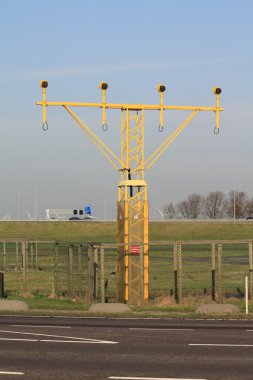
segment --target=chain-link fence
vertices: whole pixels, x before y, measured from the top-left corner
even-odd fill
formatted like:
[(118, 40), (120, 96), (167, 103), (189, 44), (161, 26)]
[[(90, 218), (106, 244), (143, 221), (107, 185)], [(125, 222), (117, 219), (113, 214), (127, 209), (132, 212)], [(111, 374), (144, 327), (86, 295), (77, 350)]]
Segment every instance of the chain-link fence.
[(245, 278), (247, 276), (249, 280), (249, 298), (252, 299), (253, 295), (252, 281), (253, 277), (252, 252), (252, 241), (222, 241), (218, 242), (210, 241), (201, 241), (197, 242), (187, 242), (161, 243), (149, 246), (149, 295), (151, 299), (163, 295), (167, 295), (174, 296), (179, 303), (182, 297), (192, 296), (190, 297), (205, 296), (211, 298), (215, 301), (222, 302), (226, 299), (231, 298), (240, 298), (244, 297)]
[[(0, 269), (4, 276), (4, 291), (7, 296), (19, 296), (39, 295), (47, 297), (81, 297), (86, 303), (95, 300), (99, 302), (117, 302), (117, 244), (89, 244), (53, 242), (0, 240)], [(162, 296), (169, 296), (180, 302), (183, 297), (207, 297), (221, 303), (230, 298), (243, 298), (245, 291), (245, 276), (249, 278), (249, 300), (253, 299), (253, 264), (252, 251), (253, 241), (216, 241), (170, 242), (149, 243), (149, 296), (150, 302)], [(139, 252), (143, 252), (142, 246)]]
[(33, 241), (0, 241), (0, 248), (2, 244), (2, 256), (0, 252), (0, 268), (4, 275), (4, 290), (6, 295), (17, 296), (39, 295), (44, 296), (63, 296), (70, 297), (79, 296), (85, 299), (89, 298), (88, 291), (88, 245), (78, 244), (59, 243), (51, 241), (47, 242)]

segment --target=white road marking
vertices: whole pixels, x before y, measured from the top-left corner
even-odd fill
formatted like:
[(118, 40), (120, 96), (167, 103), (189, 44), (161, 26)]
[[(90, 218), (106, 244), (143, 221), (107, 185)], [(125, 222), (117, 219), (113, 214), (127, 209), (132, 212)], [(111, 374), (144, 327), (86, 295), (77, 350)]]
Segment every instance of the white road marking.
[(89, 344), (107, 344), (118, 343), (116, 342), (99, 341), (85, 341), (77, 340), (79, 341), (71, 340), (53, 340), (47, 339), (49, 340), (44, 339), (42, 340), (38, 340), (41, 342), (59, 343), (72, 343)]
[(253, 332), (253, 330), (246, 330), (246, 332)]
[(49, 325), (51, 326), (43, 325), (21, 325), (23, 324), (15, 325), (14, 324), (10, 326), (15, 327), (22, 327), (37, 328), (50, 328), (65, 329), (71, 329), (71, 327), (67, 326), (53, 326)]
[(95, 343), (102, 344), (100, 343), (109, 344), (117, 344), (118, 342), (111, 341), (107, 341), (94, 339), (82, 338), (78, 337), (68, 336), (55, 335), (38, 333), (24, 332), (16, 331), (4, 330), (0, 330), (0, 332), (5, 333), (17, 334), (26, 335), (41, 336), (45, 337), (49, 337), (65, 339), (79, 340), (82, 341)]
[(253, 345), (249, 344), (204, 344), (198, 343), (196, 344), (187, 344), (190, 346), (205, 346), (222, 347), (253, 347)]
[(0, 338), (0, 341), (13, 341), (32, 342), (40, 342), (59, 343), (71, 343), (90, 344), (112, 344), (111, 342), (101, 341), (92, 341), (74, 340), (68, 340), (44, 339), (25, 339), (19, 338), (21, 339), (15, 338)]
[(101, 319), (101, 318), (105, 319), (109, 319), (110, 318), (102, 317), (87, 317), (81, 316), (83, 317), (73, 316), (69, 316), (55, 315), (57, 316), (53, 316), (53, 318), (69, 319)]
[(184, 328), (186, 329), (182, 328), (143, 328), (139, 327), (141, 328), (129, 328), (129, 330), (137, 330), (154, 331), (194, 331), (194, 329)]
[(0, 341), (24, 341), (35, 342), (39, 340), (37, 339), (26, 339), (22, 338), (24, 339), (20, 338), (22, 339), (14, 338), (0, 338)]
[(24, 373), (22, 372), (16, 372), (4, 371), (0, 371), (0, 375), (24, 375)]
[(108, 379), (123, 380), (207, 380), (205, 379), (192, 379), (186, 378), (166, 378), (148, 377), (127, 377), (111, 376), (112, 377), (108, 377)]

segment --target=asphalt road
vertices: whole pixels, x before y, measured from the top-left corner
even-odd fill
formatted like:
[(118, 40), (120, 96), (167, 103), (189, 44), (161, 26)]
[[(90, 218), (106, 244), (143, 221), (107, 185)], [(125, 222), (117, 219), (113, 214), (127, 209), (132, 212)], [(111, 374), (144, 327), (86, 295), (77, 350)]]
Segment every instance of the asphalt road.
[(74, 379), (155, 380), (159, 379), (220, 380), (253, 380), (253, 321), (235, 321), (152, 319), (69, 318), (61, 317), (22, 317), (0, 316), (0, 379), (50, 379), (55, 380)]

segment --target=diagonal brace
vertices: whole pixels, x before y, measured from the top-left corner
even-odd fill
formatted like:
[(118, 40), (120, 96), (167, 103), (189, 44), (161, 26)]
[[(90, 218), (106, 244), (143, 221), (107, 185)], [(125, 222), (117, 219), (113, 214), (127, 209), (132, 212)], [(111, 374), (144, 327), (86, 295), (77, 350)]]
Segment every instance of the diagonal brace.
[(119, 168), (115, 162), (114, 161), (114, 160), (118, 162), (122, 168), (124, 165), (122, 161), (116, 155), (104, 142), (100, 140), (94, 132), (66, 105), (62, 105), (65, 109), (72, 117), (89, 138), (101, 152), (111, 164), (118, 172)]
[(167, 138), (150, 156), (144, 163), (143, 168), (148, 169), (152, 166), (165, 151), (172, 143), (185, 128), (189, 123), (197, 114), (199, 111), (199, 109), (196, 109), (195, 111), (191, 113), (185, 121)]

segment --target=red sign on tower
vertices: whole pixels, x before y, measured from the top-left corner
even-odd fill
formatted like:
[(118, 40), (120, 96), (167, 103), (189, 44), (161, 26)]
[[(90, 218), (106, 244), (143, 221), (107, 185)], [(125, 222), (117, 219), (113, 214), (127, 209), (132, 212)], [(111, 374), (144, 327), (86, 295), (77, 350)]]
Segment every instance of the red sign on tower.
[(131, 245), (131, 254), (134, 255), (139, 255), (140, 253), (140, 246), (138, 245)]

